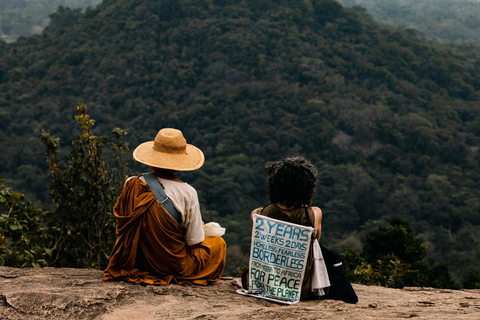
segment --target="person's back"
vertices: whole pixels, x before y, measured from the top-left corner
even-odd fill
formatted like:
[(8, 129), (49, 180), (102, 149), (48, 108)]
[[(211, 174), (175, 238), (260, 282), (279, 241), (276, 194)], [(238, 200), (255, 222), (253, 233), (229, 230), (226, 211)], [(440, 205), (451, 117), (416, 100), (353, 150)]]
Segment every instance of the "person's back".
[[(316, 168), (309, 162), (303, 158), (299, 157), (287, 158), (280, 161), (270, 162), (265, 165), (265, 171), (267, 178), (267, 190), (269, 199), (271, 204), (263, 208), (258, 208), (252, 211), (252, 214), (261, 214), (276, 219), (301, 225), (314, 227), (315, 231), (315, 239), (320, 240), (321, 234), (323, 213), (320, 208), (311, 205), (316, 192), (317, 172)], [(324, 298), (336, 299), (351, 303), (356, 303), (358, 299), (353, 289), (340, 268), (332, 269), (330, 265), (327, 265), (331, 286), (327, 291), (329, 292)], [(313, 250), (310, 250), (308, 262), (302, 287), (301, 300), (314, 299), (318, 298), (312, 291), (311, 283), (313, 275)], [(334, 254), (322, 246), (322, 252), (325, 250), (329, 257)], [(337, 278), (334, 273), (339, 275)]]
[[(314, 221), (315, 215), (311, 208), (303, 208), (282, 209), (278, 205), (274, 204), (269, 205), (256, 211), (257, 214), (266, 216), (275, 219), (300, 225), (307, 226), (311, 226), (310, 221)], [(305, 275), (302, 283), (301, 300), (315, 299), (315, 297), (311, 289), (313, 260), (313, 250), (309, 250), (309, 253), (307, 261), (307, 265), (305, 267)], [(310, 215), (307, 219), (306, 214)]]
[[(154, 141), (140, 145), (134, 152), (134, 159), (150, 166), (155, 174), (153, 179), (162, 189), (165, 194), (165, 201), (171, 201), (175, 212), (167, 211), (168, 206), (161, 204), (154, 193), (152, 188), (142, 175), (129, 178), (114, 208), (114, 213), (117, 219), (117, 239), (110, 258), (109, 264), (104, 273), (104, 280), (124, 280), (137, 283), (155, 284), (182, 283), (191, 283), (203, 285), (220, 279), (225, 267), (226, 244), (220, 236), (205, 238), (197, 193), (194, 188), (178, 179), (173, 172), (198, 169), (204, 162), (203, 153), (197, 148), (187, 144), (180, 131), (172, 129), (162, 129)], [(174, 217), (178, 214), (177, 221)]]

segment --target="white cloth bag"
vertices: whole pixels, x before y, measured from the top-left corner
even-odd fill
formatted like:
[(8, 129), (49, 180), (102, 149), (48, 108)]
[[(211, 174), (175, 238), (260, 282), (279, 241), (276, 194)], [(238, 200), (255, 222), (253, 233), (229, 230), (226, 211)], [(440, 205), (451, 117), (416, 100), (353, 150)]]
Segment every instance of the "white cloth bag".
[(321, 249), (320, 244), (316, 238), (313, 243), (313, 255), (314, 259), (313, 266), (313, 271), (311, 287), (313, 292), (318, 296), (322, 296), (326, 294), (325, 289), (330, 287), (330, 283), (327, 270)]
[(218, 223), (214, 222), (210, 222), (206, 224), (205, 224), (203, 228), (204, 229), (205, 237), (219, 236), (223, 236), (225, 234), (225, 230), (227, 229), (221, 227)]

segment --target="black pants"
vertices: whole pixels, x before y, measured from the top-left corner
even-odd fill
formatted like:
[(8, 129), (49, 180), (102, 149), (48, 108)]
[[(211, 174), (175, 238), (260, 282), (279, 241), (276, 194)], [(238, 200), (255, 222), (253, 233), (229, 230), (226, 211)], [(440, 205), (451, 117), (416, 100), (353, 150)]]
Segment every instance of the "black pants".
[(353, 304), (358, 302), (358, 298), (351, 284), (348, 280), (342, 268), (343, 261), (338, 253), (321, 246), (322, 252), (327, 269), (331, 286), (327, 290), (327, 294), (321, 297), (321, 299), (326, 299), (341, 300), (347, 303), (353, 303)]

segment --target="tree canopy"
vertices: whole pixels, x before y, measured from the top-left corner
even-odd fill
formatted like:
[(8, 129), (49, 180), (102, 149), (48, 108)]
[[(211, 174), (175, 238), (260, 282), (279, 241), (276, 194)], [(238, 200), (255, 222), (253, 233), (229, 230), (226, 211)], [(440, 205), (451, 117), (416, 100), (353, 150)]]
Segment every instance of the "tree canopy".
[(23, 38), (10, 45), (0, 41), (0, 136), (4, 150), (0, 156), (0, 170), (8, 185), (42, 202), (48, 202), (48, 165), (44, 160), (44, 147), (39, 141), (42, 128), (63, 141), (71, 141), (80, 134), (72, 115), (72, 106), (86, 103), (89, 112), (96, 121), (95, 134), (101, 136), (118, 126), (131, 132), (126, 138), (132, 146), (152, 139), (162, 126), (181, 129), (188, 141), (205, 151), (206, 161), (203, 169), (180, 176), (198, 190), (205, 220), (216, 220), (227, 227), (228, 259), (241, 264), (248, 252), (250, 235), (249, 214), (252, 209), (267, 204), (263, 175), (263, 163), (290, 155), (303, 155), (319, 169), (319, 188), (315, 202), (324, 212), (323, 242), (331, 246), (361, 248), (365, 234), (396, 216), (409, 220), (412, 230), (424, 241), (428, 263), (445, 259), (455, 281), (460, 284), (471, 269), (480, 268), (480, 174), (479, 47), (473, 44), (457, 46), (430, 42), (416, 32), (379, 25), (332, 0), (261, 0), (106, 0), (100, 6), (82, 11), (64, 8), (56, 12), (42, 34)]

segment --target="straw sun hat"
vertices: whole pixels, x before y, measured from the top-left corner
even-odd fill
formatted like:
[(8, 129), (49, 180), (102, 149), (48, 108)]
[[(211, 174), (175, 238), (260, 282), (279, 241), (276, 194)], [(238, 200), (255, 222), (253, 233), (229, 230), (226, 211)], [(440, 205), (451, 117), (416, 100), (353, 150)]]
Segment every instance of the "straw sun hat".
[(149, 141), (141, 144), (134, 150), (133, 155), (134, 159), (139, 162), (153, 167), (181, 171), (186, 171), (195, 170), (201, 167), (204, 162), (204, 155), (202, 151), (196, 147), (186, 143), (186, 140), (180, 130), (169, 128), (165, 128), (160, 130), (156, 136), (154, 141)]

